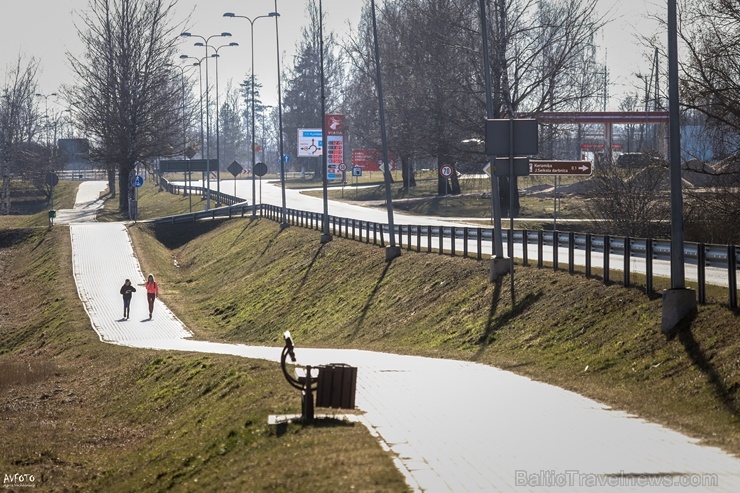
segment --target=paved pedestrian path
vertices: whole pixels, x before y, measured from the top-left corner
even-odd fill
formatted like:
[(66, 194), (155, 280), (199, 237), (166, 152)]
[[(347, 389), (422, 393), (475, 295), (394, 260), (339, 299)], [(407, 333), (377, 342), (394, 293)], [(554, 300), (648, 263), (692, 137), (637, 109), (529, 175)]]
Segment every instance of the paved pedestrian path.
[[(396, 355), (355, 350), (303, 349), (297, 340), (296, 355), (300, 364), (348, 363), (358, 368), (356, 406), (363, 411), (361, 421), (391, 453), (414, 491), (445, 492), (662, 492), (675, 491), (739, 493), (740, 489), (740, 460), (712, 447), (700, 446), (695, 440), (562, 389), (484, 365), (467, 362)], [(122, 320), (122, 304), (118, 290), (127, 277), (138, 287), (145, 282), (124, 223), (94, 223), (87, 215), (81, 220), (71, 220), (74, 274), (78, 290), (93, 327), (102, 341), (131, 347), (218, 353), (279, 361), (281, 348), (226, 344), (193, 340), (191, 332), (158, 300), (153, 320), (149, 321), (144, 293), (135, 293), (129, 321)], [(78, 204), (80, 209), (92, 207), (102, 184), (81, 186)], [(276, 339), (287, 328), (275, 325)], [(59, 217), (77, 217), (72, 213), (60, 213)]]

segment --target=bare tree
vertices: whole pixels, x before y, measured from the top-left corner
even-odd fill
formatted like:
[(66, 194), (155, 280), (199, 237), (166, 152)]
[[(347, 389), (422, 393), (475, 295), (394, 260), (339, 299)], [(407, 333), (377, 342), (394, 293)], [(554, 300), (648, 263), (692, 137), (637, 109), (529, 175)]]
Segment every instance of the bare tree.
[(249, 148), (251, 141), (247, 122), (251, 120), (243, 118), (243, 113), (249, 110), (244, 109), (241, 103), (240, 92), (238, 88), (232, 87), (229, 82), (225, 91), (226, 95), (219, 111), (220, 127), (220, 132), (221, 136), (220, 141), (221, 148), (220, 153), (221, 158), (224, 167), (228, 167), (232, 161), (237, 160), (241, 165), (245, 166), (249, 160), (250, 153)]
[(37, 79), (38, 63), (34, 58), (24, 64), (23, 58), (19, 56), (15, 65), (7, 70), (5, 80), (1, 89), (0, 108), (0, 176), (2, 180), (2, 187), (0, 191), (0, 215), (10, 214), (11, 204), (11, 194), (10, 183), (11, 175), (18, 175), (30, 180), (33, 185), (42, 190), (44, 189), (44, 176), (49, 167), (44, 167), (45, 160), (39, 158), (43, 151), (33, 140), (38, 130), (40, 118), (34, 99), (37, 89)]
[(179, 29), (172, 24), (171, 18), (177, 0), (90, 0), (88, 11), (81, 13), (82, 25), (78, 27), (78, 33), (85, 46), (86, 51), (82, 59), (68, 53), (69, 62), (77, 78), (77, 84), (65, 90), (78, 123), (92, 139), (94, 144), (92, 151), (95, 157), (117, 173), (120, 211), (127, 210), (130, 174), (138, 163), (149, 164), (155, 157), (182, 154), (182, 140), (183, 119), (190, 116), (181, 112), (182, 102), (181, 84), (170, 64), (175, 56)]
[[(680, 71), (680, 101), (683, 107), (685, 122), (689, 121), (695, 127), (701, 127), (701, 139), (703, 144), (711, 148), (711, 152), (701, 152), (717, 162), (710, 167), (698, 162), (692, 162), (693, 173), (703, 175), (703, 185), (700, 189), (687, 191), (685, 218), (687, 237), (695, 241), (738, 242), (738, 212), (740, 208), (740, 196), (737, 192), (740, 181), (740, 167), (737, 163), (740, 149), (740, 45), (737, 41), (740, 34), (740, 3), (730, 0), (682, 0), (679, 4), (678, 36), (681, 44)], [(659, 47), (665, 57), (665, 50), (654, 37), (644, 39), (646, 44)], [(655, 17), (655, 21), (665, 26), (665, 18)]]
[[(459, 0), (396, 0), (383, 3), (378, 24), (390, 145), (404, 162), (414, 157), (435, 157), (440, 164), (453, 164), (460, 160), (478, 159), (465, 142), (483, 138), (483, 122), (485, 111), (479, 16), (476, 3)], [(593, 34), (604, 24), (595, 14), (595, 0), (491, 0), (489, 37), (492, 45), (492, 73), (495, 117), (536, 113), (547, 110), (574, 109), (581, 100), (596, 97), (602, 85), (592, 62)], [(366, 10), (356, 35), (344, 45), (351, 63), (349, 102), (352, 106), (352, 126), (362, 140), (372, 144), (377, 133), (377, 122), (367, 102), (373, 92), (371, 33)], [(508, 184), (502, 179), (503, 199), (508, 210)]]
[(662, 160), (646, 155), (643, 160), (628, 168), (605, 162), (594, 171), (594, 175), (587, 183), (589, 188), (586, 194), (587, 198), (585, 210), (589, 217), (594, 220), (590, 227), (592, 231), (606, 234), (635, 237), (645, 237), (665, 236), (669, 231), (669, 212), (667, 164)]

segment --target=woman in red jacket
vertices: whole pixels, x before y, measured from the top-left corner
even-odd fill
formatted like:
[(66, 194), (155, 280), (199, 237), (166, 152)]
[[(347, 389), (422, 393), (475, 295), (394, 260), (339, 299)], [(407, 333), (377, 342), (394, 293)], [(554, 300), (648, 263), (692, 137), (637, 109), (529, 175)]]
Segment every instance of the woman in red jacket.
[(152, 319), (152, 314), (154, 306), (154, 301), (158, 296), (158, 287), (156, 283), (152, 274), (149, 274), (147, 281), (145, 285), (147, 293), (147, 298), (149, 309), (149, 319)]

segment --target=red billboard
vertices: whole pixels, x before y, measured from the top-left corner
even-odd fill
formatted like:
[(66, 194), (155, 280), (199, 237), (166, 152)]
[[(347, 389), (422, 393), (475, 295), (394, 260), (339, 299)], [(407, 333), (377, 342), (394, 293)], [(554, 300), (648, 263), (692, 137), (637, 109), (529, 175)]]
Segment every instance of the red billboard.
[[(382, 151), (376, 150), (362, 150), (352, 150), (352, 165), (361, 167), (365, 172), (380, 171), (379, 163), (382, 163)], [(396, 169), (395, 162), (395, 157), (393, 153), (389, 151), (390, 170), (392, 171)]]

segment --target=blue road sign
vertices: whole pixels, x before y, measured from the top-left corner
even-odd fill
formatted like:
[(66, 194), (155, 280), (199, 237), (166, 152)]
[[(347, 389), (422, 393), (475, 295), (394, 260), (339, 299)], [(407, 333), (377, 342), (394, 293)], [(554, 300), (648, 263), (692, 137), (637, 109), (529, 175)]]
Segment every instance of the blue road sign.
[(144, 179), (141, 175), (137, 175), (133, 177), (132, 176), (131, 183), (132, 185), (137, 188), (141, 187), (144, 183)]

